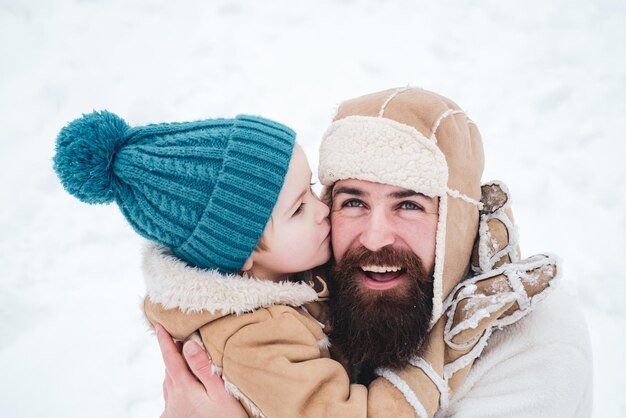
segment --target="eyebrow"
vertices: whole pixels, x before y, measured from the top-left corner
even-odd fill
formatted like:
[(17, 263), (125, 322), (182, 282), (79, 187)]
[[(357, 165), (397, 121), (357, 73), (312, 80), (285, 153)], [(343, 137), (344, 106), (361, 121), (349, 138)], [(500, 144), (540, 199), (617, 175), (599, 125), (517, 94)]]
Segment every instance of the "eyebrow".
[(347, 194), (357, 196), (365, 196), (369, 194), (361, 190), (356, 188), (350, 187), (340, 187), (337, 189), (333, 190), (333, 196), (335, 196), (339, 194)]
[(427, 196), (422, 193), (416, 192), (412, 190), (402, 190), (404, 191), (393, 192), (387, 195), (389, 197), (395, 198), (397, 199), (401, 199), (414, 196), (420, 196), (429, 199), (431, 198)]
[[(395, 199), (401, 199), (414, 196), (421, 196), (430, 199), (430, 198), (422, 193), (416, 192), (412, 190), (403, 190), (390, 193), (386, 196)], [(370, 194), (357, 188), (351, 187), (340, 187), (335, 191), (334, 196), (342, 193), (362, 197)]]

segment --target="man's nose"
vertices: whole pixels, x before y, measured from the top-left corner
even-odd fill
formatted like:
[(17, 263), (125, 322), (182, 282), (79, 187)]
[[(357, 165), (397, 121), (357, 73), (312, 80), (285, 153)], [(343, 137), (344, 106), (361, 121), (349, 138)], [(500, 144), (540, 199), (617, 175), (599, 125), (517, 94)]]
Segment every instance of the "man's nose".
[(369, 250), (374, 252), (386, 246), (393, 244), (395, 240), (395, 235), (393, 230), (393, 226), (383, 211), (372, 211), (368, 216), (360, 236), (360, 243)]

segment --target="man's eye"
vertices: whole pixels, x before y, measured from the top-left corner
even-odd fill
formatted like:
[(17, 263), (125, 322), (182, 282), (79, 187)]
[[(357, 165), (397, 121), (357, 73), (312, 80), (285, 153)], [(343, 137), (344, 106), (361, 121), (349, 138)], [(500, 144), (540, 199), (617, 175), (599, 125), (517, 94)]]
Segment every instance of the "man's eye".
[(424, 210), (424, 208), (422, 206), (410, 201), (406, 201), (401, 203), (400, 206), (401, 209), (414, 210)]
[(363, 205), (363, 204), (360, 200), (354, 199), (350, 199), (352, 200), (346, 200), (348, 201), (344, 202), (342, 206), (345, 207), (362, 207)]

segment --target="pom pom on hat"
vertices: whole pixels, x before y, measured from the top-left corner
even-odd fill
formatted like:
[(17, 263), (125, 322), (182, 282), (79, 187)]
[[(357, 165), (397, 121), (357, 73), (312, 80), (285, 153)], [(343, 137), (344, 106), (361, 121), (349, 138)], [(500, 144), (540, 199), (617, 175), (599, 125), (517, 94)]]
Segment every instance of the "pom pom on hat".
[(112, 113), (105, 111), (84, 115), (80, 118), (73, 121), (63, 128), (57, 137), (56, 148), (56, 154), (54, 158), (54, 168), (58, 175), (64, 188), (71, 194), (86, 203), (94, 204), (111, 203), (115, 198), (115, 191), (116, 179), (113, 169), (113, 163), (117, 152), (126, 141), (125, 134), (130, 128), (123, 119)]

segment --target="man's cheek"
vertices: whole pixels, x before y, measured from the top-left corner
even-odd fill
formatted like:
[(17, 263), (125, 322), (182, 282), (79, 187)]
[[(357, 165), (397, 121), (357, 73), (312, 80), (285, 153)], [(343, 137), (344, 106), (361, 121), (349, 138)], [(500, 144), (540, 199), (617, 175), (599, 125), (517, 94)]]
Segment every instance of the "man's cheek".
[(344, 254), (345, 254), (346, 250), (345, 246), (342, 240), (342, 236), (335, 231), (335, 227), (331, 225), (331, 247), (335, 261), (338, 262), (342, 259)]

